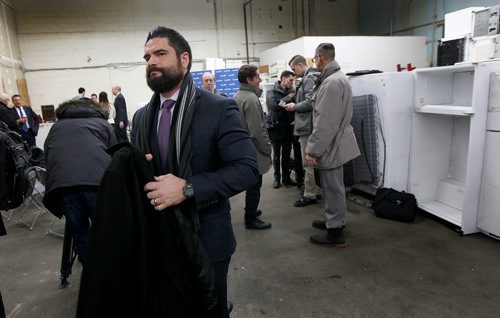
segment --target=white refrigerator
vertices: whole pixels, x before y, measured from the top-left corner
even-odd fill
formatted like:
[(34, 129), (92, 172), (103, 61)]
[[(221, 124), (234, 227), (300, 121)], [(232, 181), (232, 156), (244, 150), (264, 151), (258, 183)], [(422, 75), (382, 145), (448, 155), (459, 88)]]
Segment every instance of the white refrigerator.
[[(363, 192), (372, 193), (379, 187), (393, 188), (400, 191), (408, 191), (410, 144), (412, 109), (414, 97), (414, 81), (412, 72), (390, 72), (350, 77), (354, 102), (354, 111), (352, 124), (355, 130), (358, 144), (362, 155), (354, 160), (354, 183), (353, 187)], [(371, 114), (367, 114), (366, 105), (362, 104), (364, 99), (375, 107)], [(372, 175), (361, 176), (360, 170), (371, 170)]]

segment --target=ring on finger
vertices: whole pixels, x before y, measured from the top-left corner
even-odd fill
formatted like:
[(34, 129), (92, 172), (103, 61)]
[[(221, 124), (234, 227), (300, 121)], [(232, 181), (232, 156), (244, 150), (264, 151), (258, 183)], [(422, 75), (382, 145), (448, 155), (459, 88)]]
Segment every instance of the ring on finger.
[(153, 204), (156, 206), (157, 205), (156, 198), (153, 199)]

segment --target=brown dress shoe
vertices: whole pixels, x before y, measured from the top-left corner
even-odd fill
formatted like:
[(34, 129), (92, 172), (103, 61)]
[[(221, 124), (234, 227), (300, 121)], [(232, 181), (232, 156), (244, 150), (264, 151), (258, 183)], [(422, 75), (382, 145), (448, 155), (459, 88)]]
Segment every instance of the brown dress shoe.
[(347, 244), (345, 238), (343, 234), (343, 229), (341, 228), (330, 228), (332, 229), (328, 229), (328, 231), (327, 235), (314, 235), (310, 237), (310, 242), (316, 245), (332, 247), (337, 247), (342, 248), (347, 247)]

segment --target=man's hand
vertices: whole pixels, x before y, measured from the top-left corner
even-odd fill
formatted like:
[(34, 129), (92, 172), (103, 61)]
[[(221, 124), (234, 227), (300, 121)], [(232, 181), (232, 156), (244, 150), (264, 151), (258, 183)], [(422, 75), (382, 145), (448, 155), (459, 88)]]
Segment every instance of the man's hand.
[(28, 118), (27, 117), (23, 117), (18, 119), (15, 121), (19, 124), (23, 124), (27, 122), (28, 120)]
[(292, 102), (287, 104), (283, 107), (286, 109), (286, 111), (293, 112), (295, 109), (295, 103)]
[(154, 206), (155, 210), (160, 211), (167, 208), (181, 203), (186, 199), (183, 193), (183, 189), (186, 184), (186, 180), (179, 178), (172, 174), (168, 174), (156, 177), (155, 176), (155, 181), (150, 182), (145, 185), (144, 190), (147, 194), (147, 197), (151, 200), (151, 204)]
[(313, 166), (313, 167), (317, 165), (317, 159), (313, 157), (312, 157), (309, 155), (307, 153), (304, 159), (305, 165), (308, 166)]
[(123, 121), (120, 121), (119, 124), (119, 128), (122, 128), (122, 130), (125, 126)]

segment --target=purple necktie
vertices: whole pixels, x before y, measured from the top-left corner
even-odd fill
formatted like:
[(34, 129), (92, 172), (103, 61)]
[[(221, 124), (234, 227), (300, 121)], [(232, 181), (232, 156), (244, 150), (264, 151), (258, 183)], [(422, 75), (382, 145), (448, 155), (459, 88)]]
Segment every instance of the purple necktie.
[(175, 100), (168, 99), (163, 102), (161, 110), (161, 116), (158, 129), (158, 143), (160, 151), (161, 158), (161, 162), (166, 162), (168, 150), (169, 140), (169, 136), (171, 121), (171, 109), (175, 104)]

